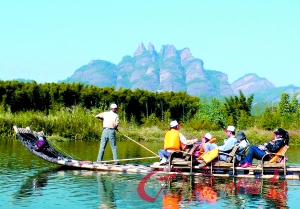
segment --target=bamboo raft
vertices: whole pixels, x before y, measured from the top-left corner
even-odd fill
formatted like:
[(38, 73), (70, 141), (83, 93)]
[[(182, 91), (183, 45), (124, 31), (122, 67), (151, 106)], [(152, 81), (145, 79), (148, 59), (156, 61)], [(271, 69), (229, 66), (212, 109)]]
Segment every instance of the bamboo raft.
[[(57, 151), (47, 142), (49, 144), (43, 151), (37, 150), (37, 142), (41, 136), (47, 141), (45, 137), (42, 132), (38, 132), (32, 131), (28, 128), (20, 128), (13, 126), (17, 136), (25, 147), (36, 156), (42, 159), (52, 163), (75, 169), (88, 170), (103, 171), (108, 172), (135, 173), (148, 174), (152, 172), (163, 175), (183, 175), (206, 176), (226, 177), (249, 178), (260, 178), (265, 179), (272, 178), (292, 180), (300, 180), (300, 166), (294, 166), (290, 165), (282, 166), (275, 166), (261, 167), (260, 164), (253, 164), (252, 167), (246, 168), (237, 167), (232, 163), (223, 163), (215, 162), (201, 167), (185, 161), (183, 164), (176, 164), (158, 165), (155, 163), (151, 165), (129, 164), (123, 164), (117, 165), (105, 163), (109, 161), (95, 162), (75, 159), (65, 155)], [(156, 156), (148, 158), (158, 158)], [(140, 157), (135, 159), (141, 159)]]
[(133, 173), (149, 173), (152, 169), (148, 166), (142, 165), (126, 164), (118, 165), (110, 164), (106, 164), (105, 161), (100, 163), (91, 161), (81, 160), (74, 159), (61, 153), (57, 151), (48, 143), (48, 147), (42, 151), (37, 151), (37, 142), (40, 136), (44, 136), (42, 132), (38, 132), (32, 131), (28, 128), (20, 128), (13, 126), (14, 130), (17, 136), (25, 147), (31, 152), (35, 155), (42, 159), (52, 163), (68, 167), (83, 169), (95, 170), (112, 172)]

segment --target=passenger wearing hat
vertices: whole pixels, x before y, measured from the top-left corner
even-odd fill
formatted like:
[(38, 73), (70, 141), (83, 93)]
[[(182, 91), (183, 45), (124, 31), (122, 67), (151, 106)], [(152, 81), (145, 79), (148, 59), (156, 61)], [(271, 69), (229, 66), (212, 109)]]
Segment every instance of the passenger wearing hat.
[(237, 135), (236, 136), (237, 141), (239, 145), (239, 147), (236, 153), (236, 159), (239, 163), (245, 156), (245, 153), (248, 146), (249, 148), (250, 144), (250, 143), (245, 134), (243, 131), (239, 131)]
[[(217, 147), (218, 146), (214, 143), (212, 142), (216, 141), (212, 139), (216, 139), (211, 137), (213, 136), (209, 133), (207, 133), (202, 137), (202, 141), (203, 153), (205, 153), (213, 148)], [(209, 142), (209, 146), (208, 144)]]
[(212, 135), (210, 133), (206, 133), (206, 134), (202, 136), (202, 143), (206, 143), (212, 139)]
[[(228, 138), (225, 138), (224, 140), (224, 144), (220, 146), (218, 146), (218, 150), (222, 152), (230, 152), (237, 142), (237, 139), (235, 137), (235, 127), (233, 126), (228, 126), (227, 129), (223, 130), (225, 131)], [(213, 144), (208, 143), (205, 147), (205, 151), (209, 151), (215, 148), (216, 146)], [(223, 161), (226, 161), (227, 157), (228, 156), (224, 154), (220, 154), (219, 158)]]
[(179, 128), (182, 125), (175, 120), (170, 122), (170, 129), (166, 132), (165, 136), (164, 145), (164, 149), (159, 150), (160, 161), (159, 163), (160, 165), (165, 164), (168, 162), (168, 158), (170, 157), (171, 153), (175, 151), (184, 150), (186, 146), (194, 143), (198, 141), (198, 139), (188, 140), (180, 133)]
[[(261, 160), (263, 156), (267, 153), (277, 153), (283, 146), (288, 145), (289, 139), (289, 135), (287, 131), (282, 128), (279, 128), (274, 131), (274, 139), (269, 142), (270, 143), (264, 143), (263, 145), (255, 146), (250, 146), (249, 151), (247, 155), (239, 164), (239, 166), (244, 168), (251, 167), (253, 159)], [(269, 156), (266, 156), (266, 160), (270, 160), (271, 156), (267, 155)]]
[(207, 152), (208, 150), (209, 152), (209, 150), (208, 146), (205, 145), (210, 144), (209, 148), (210, 147), (216, 147), (218, 146), (214, 143), (216, 140), (216, 138), (212, 138), (212, 135), (210, 133), (206, 133), (206, 134), (202, 136), (202, 140), (199, 144), (198, 148), (194, 151), (194, 156), (199, 157), (203, 154)]
[(116, 104), (115, 105), (114, 103), (110, 105), (110, 111), (101, 113), (96, 115), (95, 117), (103, 121), (103, 129), (101, 138), (100, 147), (97, 159), (98, 163), (99, 162), (103, 161), (104, 151), (109, 140), (110, 144), (113, 156), (113, 160), (116, 162), (113, 164), (120, 164), (117, 162), (118, 158), (116, 142), (116, 131), (118, 127), (119, 123), (119, 118), (118, 114), (116, 114), (118, 108)]

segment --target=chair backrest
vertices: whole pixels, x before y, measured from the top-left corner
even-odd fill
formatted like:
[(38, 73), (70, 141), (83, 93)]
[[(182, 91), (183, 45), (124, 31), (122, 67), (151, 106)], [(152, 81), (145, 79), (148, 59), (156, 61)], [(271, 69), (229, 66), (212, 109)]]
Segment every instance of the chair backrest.
[(272, 163), (280, 163), (286, 152), (289, 147), (289, 146), (286, 145), (281, 148), (280, 149), (275, 155), (269, 162)]
[(246, 157), (245, 156), (250, 147), (250, 143), (247, 147), (243, 148), (240, 150), (241, 147), (238, 147), (240, 148), (236, 151), (236, 155), (238, 155), (242, 157)]
[(231, 151), (230, 154), (229, 152), (226, 160), (227, 163), (231, 163), (233, 159), (233, 157), (236, 153), (239, 147), (239, 145), (235, 145)]
[(201, 145), (197, 144), (194, 144), (192, 148), (185, 153), (185, 160), (188, 161), (192, 156), (192, 154), (193, 156), (195, 152), (199, 147)]

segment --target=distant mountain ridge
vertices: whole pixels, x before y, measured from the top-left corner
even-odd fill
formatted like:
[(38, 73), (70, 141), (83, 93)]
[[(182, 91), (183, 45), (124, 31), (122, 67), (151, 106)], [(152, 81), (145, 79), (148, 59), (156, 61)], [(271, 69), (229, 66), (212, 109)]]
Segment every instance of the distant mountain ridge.
[(284, 87), (277, 88), (270, 82), (266, 78), (262, 78), (253, 73), (247, 74), (229, 85), (227, 74), (219, 71), (204, 69), (202, 59), (194, 58), (188, 47), (178, 51), (173, 45), (163, 45), (158, 53), (150, 42), (147, 49), (141, 41), (133, 56), (125, 55), (117, 65), (105, 60), (93, 60), (76, 70), (73, 75), (62, 82), (78, 82), (86, 84), (95, 85), (100, 87), (113, 86), (117, 89), (122, 88), (128, 88), (133, 90), (137, 88), (154, 92), (175, 91), (173, 92), (184, 91), (191, 95), (196, 96), (205, 95), (209, 97), (226, 97), (237, 94), (240, 90), (247, 96), (254, 93), (254, 101), (259, 102), (264, 101), (275, 102), (279, 100), (281, 92), (287, 92), (293, 95), (295, 92), (300, 92), (300, 88), (292, 85)]
[(239, 89), (240, 90), (244, 93), (243, 94), (247, 96), (251, 94), (254, 94), (254, 102), (277, 102), (281, 99), (280, 98), (282, 92), (288, 93), (291, 97), (296, 93), (298, 93), (297, 98), (299, 101), (300, 97), (300, 87), (294, 86), (295, 85), (290, 85), (282, 87), (276, 87), (269, 81), (265, 78), (262, 78), (253, 73), (250, 74), (247, 74), (235, 81), (231, 84), (231, 88), (233, 89), (234, 94), (238, 94)]

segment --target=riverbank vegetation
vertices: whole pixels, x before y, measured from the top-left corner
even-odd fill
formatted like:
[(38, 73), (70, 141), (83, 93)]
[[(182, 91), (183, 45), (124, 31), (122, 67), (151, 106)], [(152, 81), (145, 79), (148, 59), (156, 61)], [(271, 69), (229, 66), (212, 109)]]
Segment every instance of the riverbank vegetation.
[(54, 83), (38, 84), (34, 82), (28, 83), (13, 81), (0, 81), (0, 134), (7, 137), (15, 135), (11, 126), (25, 127), (29, 126), (33, 130), (39, 131), (43, 130), (50, 139), (57, 140), (100, 140), (103, 124), (93, 116), (100, 112), (108, 110), (111, 103), (115, 102), (119, 107), (118, 112), (121, 124), (119, 128), (118, 139), (125, 140), (124, 134), (136, 140), (145, 141), (162, 141), (170, 121), (176, 119), (182, 124), (181, 131), (188, 139), (195, 138), (200, 138), (203, 133), (210, 131), (221, 144), (225, 135), (222, 130), (228, 125), (234, 125), (239, 130), (244, 130), (250, 140), (254, 145), (272, 139), (272, 131), (278, 127), (282, 127), (289, 131), (291, 139), (291, 144), (300, 144), (299, 130), (300, 124), (299, 118), (300, 114), (297, 93), (291, 97), (286, 93), (282, 93), (279, 103), (252, 104), (254, 95), (247, 97), (240, 91), (239, 95), (227, 97), (223, 99), (190, 96), (183, 92), (159, 92), (154, 93), (144, 90), (137, 89), (133, 91), (126, 89), (117, 90), (112, 87), (100, 88), (93, 86), (80, 84)]

